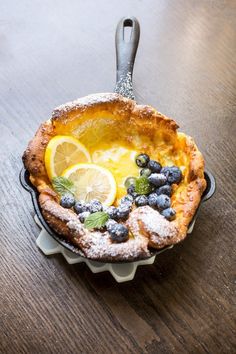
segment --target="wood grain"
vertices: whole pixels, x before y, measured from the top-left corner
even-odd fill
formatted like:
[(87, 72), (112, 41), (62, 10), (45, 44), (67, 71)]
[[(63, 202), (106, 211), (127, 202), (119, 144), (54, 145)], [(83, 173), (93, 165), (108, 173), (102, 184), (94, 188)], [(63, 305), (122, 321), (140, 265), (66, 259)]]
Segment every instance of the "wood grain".
[[(5, 354), (20, 353), (230, 353), (236, 352), (235, 313), (235, 231), (236, 209), (236, 126), (235, 119), (236, 73), (236, 10), (235, 1), (151, 0), (134, 2), (130, 0), (70, 1), (9, 1), (0, 4), (0, 185), (0, 227), (1, 237), (0, 260), (0, 352)], [(115, 78), (115, 59), (114, 36), (116, 25), (121, 16), (135, 15), (141, 23), (141, 38), (134, 71), (134, 84), (137, 100), (154, 106), (177, 121), (183, 131), (193, 136), (205, 156), (207, 168), (217, 177), (217, 191), (214, 197), (203, 206), (192, 235), (173, 249), (158, 256), (154, 265), (140, 268), (133, 282), (118, 285), (108, 273), (94, 275), (83, 265), (67, 265), (61, 256), (46, 257), (36, 248), (35, 239), (39, 231), (33, 220), (33, 212), (30, 197), (21, 187), (18, 180), (22, 153), (41, 121), (47, 119), (55, 106), (86, 94), (113, 90)]]

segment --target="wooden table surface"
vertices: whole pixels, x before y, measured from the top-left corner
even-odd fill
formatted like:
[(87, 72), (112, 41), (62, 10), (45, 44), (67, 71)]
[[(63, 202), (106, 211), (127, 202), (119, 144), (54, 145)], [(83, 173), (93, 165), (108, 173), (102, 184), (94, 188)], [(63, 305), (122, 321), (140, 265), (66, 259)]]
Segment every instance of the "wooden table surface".
[[(0, 221), (1, 237), (0, 260), (0, 352), (5, 354), (26, 353), (234, 353), (236, 348), (234, 287), (235, 283), (236, 151), (235, 97), (236, 47), (235, 24), (236, 12), (235, 1), (154, 0), (140, 1), (109, 0), (91, 1), (46, 1), (8, 0), (0, 4), (0, 147), (1, 174)], [(89, 93), (113, 91), (115, 79), (115, 59), (114, 36), (117, 22), (121, 17), (135, 15), (141, 24), (141, 38), (134, 71), (134, 85), (137, 102), (150, 104), (177, 121), (183, 131), (194, 137), (205, 158), (207, 167), (217, 178), (217, 191), (212, 199), (203, 205), (193, 233), (182, 243), (157, 257), (154, 265), (139, 268), (133, 282), (117, 284), (109, 273), (92, 274), (85, 264), (68, 265), (61, 256), (45, 257), (36, 246), (35, 240), (39, 231), (33, 220), (34, 214), (29, 194), (19, 185), (18, 175), (22, 166), (21, 155), (40, 123), (47, 119), (55, 106)]]

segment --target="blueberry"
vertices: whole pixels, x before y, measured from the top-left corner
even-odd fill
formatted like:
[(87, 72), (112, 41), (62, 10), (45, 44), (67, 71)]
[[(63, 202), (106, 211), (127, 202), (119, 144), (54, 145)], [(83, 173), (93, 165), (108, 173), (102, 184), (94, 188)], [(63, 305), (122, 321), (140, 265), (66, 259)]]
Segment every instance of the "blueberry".
[(85, 207), (84, 205), (85, 211), (87, 211), (91, 212), (91, 208), (90, 210), (91, 206), (90, 202), (86, 202), (88, 203), (85, 203)]
[(172, 208), (166, 208), (168, 209), (164, 209), (161, 213), (166, 219), (170, 221), (175, 219), (176, 215), (176, 213), (174, 209)]
[(144, 168), (140, 170), (140, 175), (142, 176), (149, 177), (151, 175), (152, 171), (148, 168)]
[(164, 194), (169, 196), (170, 198), (171, 194), (171, 186), (169, 185), (166, 185), (162, 186), (157, 189), (156, 190), (156, 194), (159, 195)]
[(130, 209), (129, 210), (130, 212), (132, 209), (133, 203), (131, 203), (127, 201), (127, 202), (121, 204), (119, 205), (123, 207), (124, 206), (125, 206)]
[(171, 204), (171, 198), (166, 195), (162, 194), (158, 196), (157, 197), (157, 204), (156, 204), (159, 210), (163, 210), (169, 208), (170, 208)]
[(129, 194), (125, 196), (120, 200), (120, 204), (121, 206), (126, 205), (128, 208), (129, 206), (130, 211), (132, 209), (132, 205), (134, 201), (134, 199), (132, 195)]
[(172, 166), (170, 167), (163, 167), (161, 171), (161, 173), (162, 173), (166, 176), (168, 183), (172, 184), (174, 183), (179, 184), (182, 178), (182, 173), (180, 169), (176, 166)]
[(147, 167), (152, 171), (150, 172), (156, 173), (160, 173), (160, 172), (162, 168), (162, 166), (158, 162), (154, 160), (150, 160), (148, 163)]
[(81, 223), (84, 223), (85, 219), (90, 215), (90, 212), (88, 211), (86, 211), (79, 214), (79, 219)]
[(154, 173), (152, 174), (148, 177), (149, 182), (153, 184), (154, 186), (159, 187), (165, 184), (167, 180), (166, 176), (163, 174)]
[(126, 189), (128, 189), (130, 186), (135, 185), (136, 179), (135, 177), (128, 177), (125, 181), (125, 183), (124, 184)]
[(124, 220), (128, 218), (130, 211), (130, 206), (126, 204), (121, 204), (117, 209), (117, 219), (122, 220)]
[(74, 206), (74, 211), (78, 214), (82, 213), (82, 212), (86, 211), (86, 207), (84, 202), (82, 201), (77, 201)]
[(60, 201), (60, 205), (65, 208), (70, 208), (74, 206), (75, 204), (75, 200), (74, 196), (68, 193), (62, 196)]
[(116, 207), (112, 206), (109, 207), (105, 208), (104, 207), (104, 211), (108, 214), (111, 219), (116, 219), (117, 217), (117, 213), (118, 211)]
[(135, 186), (134, 185), (130, 185), (132, 186), (128, 187), (127, 192), (129, 195), (133, 196), (134, 199), (138, 194), (135, 192)]
[(120, 203), (123, 204), (130, 204), (131, 203), (132, 204), (134, 199), (132, 195), (129, 194), (125, 196), (121, 199)]
[(131, 194), (135, 192), (135, 186), (134, 185), (130, 185), (127, 189), (127, 193), (131, 195), (133, 195)]
[(92, 213), (98, 212), (103, 210), (103, 208), (102, 204), (99, 200), (95, 199), (94, 199), (90, 201), (89, 210)]
[(114, 226), (118, 224), (117, 223), (115, 220), (111, 220), (111, 219), (107, 221), (106, 224), (105, 224), (108, 231), (114, 227)]
[(137, 207), (139, 207), (144, 206), (148, 204), (148, 200), (147, 196), (143, 195), (141, 195), (135, 198), (135, 203)]
[(148, 155), (143, 153), (141, 154), (140, 154), (136, 157), (135, 161), (136, 161), (137, 166), (142, 167), (146, 167), (150, 159)]
[(154, 209), (157, 205), (157, 194), (155, 193), (151, 193), (148, 197), (148, 202), (149, 206), (153, 207)]
[(118, 224), (117, 222), (117, 224), (110, 227), (109, 227), (108, 231), (113, 242), (123, 242), (127, 240), (128, 238), (128, 228), (122, 224)]

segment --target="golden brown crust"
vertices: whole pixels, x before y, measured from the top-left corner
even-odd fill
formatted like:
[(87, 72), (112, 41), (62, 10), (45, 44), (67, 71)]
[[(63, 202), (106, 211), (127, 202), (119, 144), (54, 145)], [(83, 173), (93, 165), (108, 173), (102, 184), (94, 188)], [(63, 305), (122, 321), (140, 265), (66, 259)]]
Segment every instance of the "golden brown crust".
[(204, 177), (204, 161), (202, 155), (195, 144), (191, 137), (187, 136), (185, 144), (185, 148), (189, 155), (189, 165), (188, 172), (185, 177), (187, 181), (187, 185), (183, 191), (179, 193), (176, 193), (176, 197), (172, 199), (172, 206), (176, 211), (178, 216), (174, 222), (177, 227), (179, 231), (178, 237), (175, 242), (179, 242), (186, 237), (188, 226), (192, 219), (200, 202), (202, 193), (203, 193), (206, 187), (206, 181)]
[(45, 184), (45, 189), (50, 183), (47, 174), (44, 162), (44, 156), (46, 147), (49, 141), (55, 134), (52, 124), (51, 120), (49, 120), (42, 124), (41, 124), (34, 137), (29, 143), (27, 148), (24, 153), (22, 158), (25, 167), (30, 173), (31, 182), (38, 188), (42, 188)]
[[(131, 260), (145, 258), (150, 255), (148, 247), (161, 248), (178, 242), (185, 238), (188, 226), (199, 204), (201, 196), (206, 186), (206, 182), (204, 178), (204, 161), (192, 138), (177, 132), (178, 125), (171, 119), (164, 116), (151, 107), (138, 105), (133, 101), (116, 94), (110, 93), (90, 95), (59, 107), (54, 110), (51, 119), (41, 125), (33, 139), (29, 144), (23, 156), (24, 165), (29, 172), (32, 183), (36, 186), (40, 194), (39, 201), (44, 216), (49, 225), (57, 232), (81, 248), (88, 258), (104, 260)], [(172, 222), (168, 221), (157, 212), (149, 207), (138, 208), (131, 212), (127, 224), (135, 237), (122, 244), (111, 243), (107, 232), (89, 231), (85, 229), (74, 212), (63, 208), (59, 205), (57, 195), (52, 189), (46, 173), (44, 162), (44, 155), (47, 144), (54, 135), (66, 133), (80, 137), (83, 142), (87, 142), (87, 135), (94, 134), (93, 140), (102, 133), (105, 138), (112, 136), (112, 131), (126, 131), (127, 142), (134, 144), (147, 152), (152, 152), (155, 145), (157, 156), (165, 162), (170, 155), (176, 156), (175, 160), (184, 170), (184, 179), (172, 195), (172, 204), (177, 213), (176, 220)], [(103, 126), (98, 135), (97, 129), (99, 125)], [(163, 152), (159, 157), (158, 153), (159, 150)], [(140, 135), (140, 142), (136, 139)], [(131, 132), (135, 130), (136, 135)]]

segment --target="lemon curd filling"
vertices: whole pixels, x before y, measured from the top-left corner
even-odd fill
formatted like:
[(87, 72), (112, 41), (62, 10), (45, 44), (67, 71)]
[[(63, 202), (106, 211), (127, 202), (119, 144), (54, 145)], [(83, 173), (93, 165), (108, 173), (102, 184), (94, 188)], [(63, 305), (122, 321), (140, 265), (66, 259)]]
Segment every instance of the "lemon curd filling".
[(106, 168), (112, 173), (116, 181), (117, 185), (117, 199), (119, 199), (126, 194), (126, 190), (124, 186), (124, 182), (128, 176), (139, 176), (139, 169), (135, 162), (135, 157), (139, 152), (128, 148), (119, 144), (115, 143), (111, 145), (100, 143), (90, 151), (91, 158), (94, 163)]
[[(92, 162), (108, 169), (113, 175), (116, 181), (117, 185), (117, 195), (116, 199), (118, 200), (124, 196), (127, 193), (124, 184), (127, 177), (138, 177), (140, 174), (140, 169), (135, 162), (135, 157), (144, 150), (136, 150), (132, 147), (130, 147), (121, 142), (110, 142), (109, 144), (101, 142), (89, 150)], [(164, 149), (157, 154), (153, 152), (149, 157), (156, 160), (158, 156), (158, 161), (162, 163), (165, 166), (171, 166), (177, 163), (169, 156)], [(181, 158), (178, 162), (178, 164), (183, 171), (185, 167), (181, 166)]]

